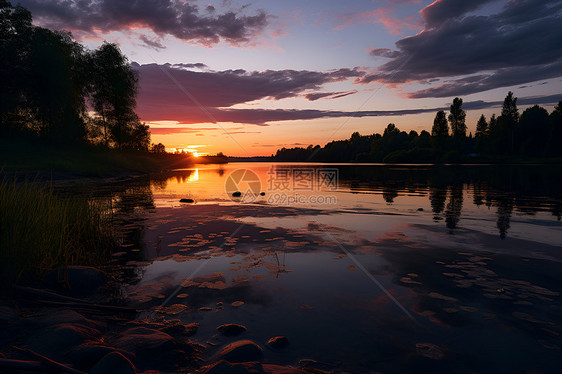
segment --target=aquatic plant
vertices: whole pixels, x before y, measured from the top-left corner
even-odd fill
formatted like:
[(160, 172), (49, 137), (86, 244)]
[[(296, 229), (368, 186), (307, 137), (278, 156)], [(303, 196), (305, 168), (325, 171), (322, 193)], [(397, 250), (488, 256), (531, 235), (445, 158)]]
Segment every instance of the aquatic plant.
[(46, 186), (36, 181), (26, 180), (22, 182), (4, 177), (0, 183), (0, 265), (2, 281), (19, 279), (24, 275), (42, 275), (54, 268), (72, 265), (94, 265), (103, 263), (109, 256), (109, 250), (115, 242), (110, 207), (104, 202), (89, 199), (85, 196), (61, 197), (55, 194), (52, 187)]

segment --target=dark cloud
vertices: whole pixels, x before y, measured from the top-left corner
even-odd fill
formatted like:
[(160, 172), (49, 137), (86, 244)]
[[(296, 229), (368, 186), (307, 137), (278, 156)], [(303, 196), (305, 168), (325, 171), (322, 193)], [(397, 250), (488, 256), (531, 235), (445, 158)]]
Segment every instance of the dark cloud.
[(469, 12), (476, 10), (482, 6), (496, 0), (437, 0), (420, 11), (421, 16), (424, 20), (426, 27), (430, 28), (440, 25), (446, 21), (459, 17)]
[[(346, 68), (324, 72), (301, 70), (269, 70), (261, 72), (248, 72), (244, 70), (210, 71), (193, 71), (185, 69), (195, 64), (172, 65), (168, 64), (162, 65), (153, 64), (141, 65), (133, 63), (133, 68), (139, 72), (139, 87), (138, 108), (139, 112), (152, 120), (176, 119), (170, 115), (165, 118), (156, 118), (166, 113), (173, 113), (176, 109), (183, 111), (197, 106), (183, 90), (187, 90), (202, 105), (207, 108), (226, 108), (235, 105), (265, 98), (280, 99), (299, 96), (306, 90), (317, 90), (327, 83), (337, 82), (352, 78), (360, 77), (364, 73), (358, 69), (350, 69)], [(342, 91), (334, 94), (344, 94)]]
[[(424, 31), (414, 36), (402, 39), (396, 43), (397, 50), (392, 55), (392, 60), (380, 66), (375, 73), (361, 77), (357, 82), (364, 83), (375, 81), (398, 84), (414, 81), (425, 81), (439, 77), (464, 77), (434, 89), (422, 90), (411, 97), (440, 97), (451, 96), (451, 90), (458, 87), (455, 95), (473, 93), (490, 89), (557, 77), (562, 74), (558, 66), (562, 56), (560, 45), (562, 32), (562, 0), (530, 0), (508, 1), (499, 13), (485, 16), (481, 15), (466, 15), (465, 13), (476, 9), (488, 1), (474, 1), (438, 0), (421, 11), (426, 23)], [(375, 55), (392, 54), (383, 49), (375, 52)], [(476, 73), (476, 77), (466, 77)]]
[(393, 51), (387, 48), (377, 48), (370, 50), (369, 54), (376, 57), (395, 58), (399, 56), (401, 52), (395, 51)]
[(153, 49), (157, 50), (167, 48), (157, 39), (150, 38), (144, 34), (140, 36), (140, 40), (144, 43), (144, 45)]
[(189, 69), (193, 68), (202, 69), (207, 69), (208, 67), (206, 64), (202, 63), (177, 63), (175, 64), (166, 64), (166, 66), (172, 66), (176, 68), (184, 68)]
[(407, 96), (411, 98), (448, 97), (471, 94), (501, 87), (516, 85), (529, 82), (529, 77), (532, 77), (532, 81), (546, 79), (562, 75), (562, 59), (550, 64), (525, 67), (518, 67), (499, 69), (491, 74), (485, 74), (468, 77), (450, 81), (438, 86), (414, 92)]
[(200, 42), (207, 45), (217, 43), (222, 40), (235, 44), (248, 42), (257, 34), (261, 33), (267, 25), (270, 16), (261, 10), (252, 15), (247, 15), (242, 12), (227, 11), (221, 14), (207, 7), (204, 15), (200, 13), (195, 1), (169, 0), (20, 0), (20, 4), (31, 10), (36, 20), (43, 26), (55, 29), (62, 29), (95, 33), (99, 31), (106, 32), (124, 30), (142, 27), (150, 29), (159, 35), (172, 35), (180, 39)]
[(304, 95), (306, 99), (310, 101), (314, 101), (322, 98), (335, 99), (343, 97), (357, 93), (359, 91), (353, 90), (351, 91), (329, 92), (317, 92), (311, 93)]

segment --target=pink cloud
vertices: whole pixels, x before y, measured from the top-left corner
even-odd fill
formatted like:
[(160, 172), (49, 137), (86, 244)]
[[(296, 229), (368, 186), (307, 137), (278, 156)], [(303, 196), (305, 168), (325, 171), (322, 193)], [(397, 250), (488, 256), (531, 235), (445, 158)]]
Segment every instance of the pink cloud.
[(350, 14), (340, 16), (343, 22), (334, 28), (340, 30), (346, 27), (362, 24), (372, 24), (379, 23), (383, 24), (390, 34), (403, 34), (404, 29), (415, 30), (421, 30), (422, 26), (416, 20), (417, 16), (410, 16), (404, 19), (401, 19), (391, 16), (392, 9), (384, 8), (380, 8), (360, 13)]

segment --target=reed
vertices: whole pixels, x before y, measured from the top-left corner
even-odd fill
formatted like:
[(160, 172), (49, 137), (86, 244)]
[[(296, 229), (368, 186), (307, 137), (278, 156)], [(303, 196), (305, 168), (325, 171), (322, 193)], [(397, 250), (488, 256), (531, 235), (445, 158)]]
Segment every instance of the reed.
[(114, 243), (113, 226), (111, 222), (111, 209), (105, 202), (89, 200), (86, 196), (63, 198), (55, 195), (51, 187), (47, 187), (35, 181), (16, 182), (5, 177), (0, 184), (0, 259), (1, 279), (18, 280), (24, 275), (43, 275), (51, 269), (72, 265), (98, 265), (103, 263), (109, 258), (109, 250)]

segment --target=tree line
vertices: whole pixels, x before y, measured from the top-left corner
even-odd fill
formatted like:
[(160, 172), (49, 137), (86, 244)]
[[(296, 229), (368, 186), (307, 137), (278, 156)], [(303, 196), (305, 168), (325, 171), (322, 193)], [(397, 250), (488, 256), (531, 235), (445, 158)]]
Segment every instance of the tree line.
[(562, 157), (562, 148), (559, 143), (562, 138), (562, 100), (549, 115), (546, 109), (536, 105), (527, 109), (520, 115), (517, 106), (517, 99), (510, 91), (504, 100), (500, 116), (492, 115), (489, 120), (482, 114), (477, 122), (475, 135), (467, 134), (466, 113), (462, 108), (463, 100), (457, 97), (453, 100), (448, 114), (444, 111), (437, 111), (430, 132), (424, 130), (419, 133), (413, 130), (409, 132), (400, 131), (394, 123), (389, 123), (382, 134), (361, 135), (357, 132), (353, 133), (349, 139), (330, 142), (323, 147), (311, 145), (307, 147), (283, 148), (277, 151), (273, 158), (277, 161), (360, 162), (402, 162), (423, 163), (479, 161), (517, 160), (529, 158), (551, 158)]
[(33, 25), (31, 12), (21, 6), (13, 6), (5, 0), (0, 0), (0, 81), (2, 85), (0, 92), (0, 137), (35, 137), (63, 145), (74, 145), (80, 143), (98, 144), (119, 149), (136, 150), (148, 150), (150, 143), (149, 126), (141, 122), (135, 111), (138, 77), (127, 59), (116, 44), (104, 42), (98, 49), (90, 50), (74, 40), (69, 32), (53, 31)]

